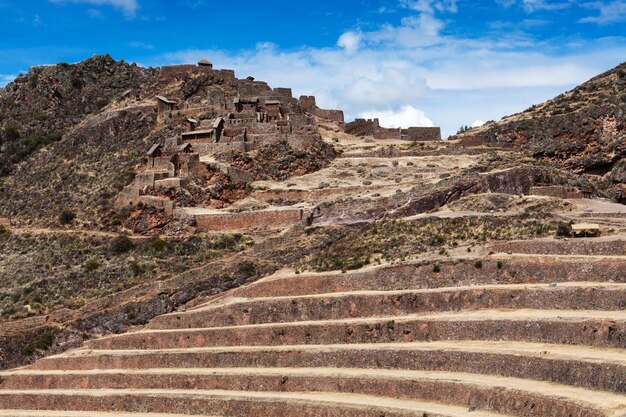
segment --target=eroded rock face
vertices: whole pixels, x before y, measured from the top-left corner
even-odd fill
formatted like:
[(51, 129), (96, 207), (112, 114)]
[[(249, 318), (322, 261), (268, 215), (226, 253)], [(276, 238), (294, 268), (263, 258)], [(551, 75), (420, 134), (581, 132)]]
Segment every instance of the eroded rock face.
[(285, 180), (292, 176), (303, 175), (326, 167), (335, 156), (335, 152), (332, 146), (320, 140), (309, 140), (302, 144), (295, 141), (284, 141), (262, 147), (254, 157), (243, 154), (238, 154), (231, 156), (233, 165), (241, 169), (253, 172), (257, 179), (264, 179)]
[(626, 160), (621, 159), (618, 163), (617, 162), (614, 166), (610, 174), (610, 178), (612, 182), (626, 184)]
[(511, 144), (517, 148), (525, 149), (537, 157), (546, 158), (557, 161), (565, 167), (576, 171), (603, 175), (611, 170), (615, 163), (621, 160), (626, 153), (625, 108), (604, 106), (558, 115), (539, 115), (532, 118), (504, 123), (489, 129), (486, 133), (486, 140), (490, 142)]

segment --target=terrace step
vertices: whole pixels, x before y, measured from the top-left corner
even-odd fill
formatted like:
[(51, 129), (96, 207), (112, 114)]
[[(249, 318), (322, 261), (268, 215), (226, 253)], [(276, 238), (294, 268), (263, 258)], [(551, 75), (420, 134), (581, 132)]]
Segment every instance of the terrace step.
[(163, 349), (220, 346), (246, 346), (316, 344), (405, 342), (443, 340), (500, 340), (626, 348), (626, 311), (554, 310), (506, 310), (490, 309), (430, 314), (334, 320), (307, 321), (190, 329), (146, 330), (98, 339), (87, 342), (87, 347), (94, 349)]
[(128, 413), (166, 413), (174, 410), (178, 413), (206, 415), (207, 412), (236, 417), (262, 416), (269, 417), (281, 417), (319, 415), (330, 417), (401, 417), (407, 416), (456, 417), (504, 417), (502, 414), (456, 406), (433, 403), (363, 395), (331, 392), (308, 393), (256, 392), (205, 390), (24, 390), (22, 391), (0, 391), (0, 407), (22, 409), (26, 406), (33, 409), (67, 409), (79, 411), (122, 411)]
[[(443, 403), (524, 417), (529, 416), (555, 417), (565, 415), (573, 417), (607, 416), (626, 410), (626, 396), (537, 381), (476, 374), (441, 372), (371, 369), (305, 368), (221, 368), (217, 369), (175, 369), (65, 371), (18, 371), (7, 377), (12, 390), (29, 389), (78, 390), (87, 388), (91, 390), (116, 389), (184, 390), (192, 388), (196, 390), (248, 390), (297, 393), (302, 392), (332, 392), (382, 396), (406, 400), (414, 400)], [(521, 405), (520, 398), (525, 400)]]
[(589, 260), (583, 263), (578, 260), (564, 259), (528, 259), (524, 257), (503, 260), (498, 269), (498, 258), (485, 261), (482, 269), (478, 270), (474, 265), (474, 260), (451, 263), (441, 263), (439, 272), (433, 272), (432, 264), (420, 264), (410, 263), (398, 265), (369, 267), (356, 271), (352, 271), (342, 274), (335, 272), (295, 274), (283, 271), (250, 284), (227, 292), (228, 296), (237, 297), (269, 297), (294, 296), (341, 292), (376, 290), (385, 291), (495, 284), (556, 283), (576, 281), (597, 282), (626, 282), (626, 260)]
[(254, 324), (343, 319), (347, 318), (399, 316), (408, 314), (493, 308), (514, 309), (526, 309), (539, 308), (548, 305), (555, 310), (623, 310), (626, 306), (626, 284), (609, 283), (569, 282), (558, 284), (516, 284), (486, 285), (399, 291), (361, 291), (295, 296), (243, 299), (234, 297), (187, 312), (162, 315), (153, 320), (147, 327), (154, 329), (204, 328)]
[(0, 410), (0, 417), (221, 417), (219, 416), (198, 416), (166, 413), (168, 414), (143, 413), (113, 413), (105, 412), (65, 411), (28, 410)]
[[(153, 350), (125, 350), (93, 351), (82, 349), (62, 355), (41, 360), (29, 368), (29, 372), (87, 370), (98, 369), (139, 370), (152, 367), (165, 368), (200, 368), (303, 367), (312, 368), (317, 367), (413, 370), (487, 374), (548, 381), (593, 389), (599, 389), (626, 394), (626, 352), (619, 349), (602, 349), (577, 346), (515, 342), (463, 341), (400, 343), (274, 346)], [(0, 377), (5, 380), (0, 388), (12, 388), (12, 373), (2, 373)]]

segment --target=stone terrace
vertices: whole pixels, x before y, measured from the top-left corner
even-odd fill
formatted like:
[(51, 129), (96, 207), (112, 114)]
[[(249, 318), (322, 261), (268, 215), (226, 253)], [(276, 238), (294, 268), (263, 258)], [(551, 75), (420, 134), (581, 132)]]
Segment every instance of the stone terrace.
[(0, 416), (98, 416), (113, 412), (154, 417), (164, 413), (212, 416), (529, 416), (616, 417), (626, 415), (626, 274), (626, 249), (618, 240), (603, 253), (590, 256), (579, 242), (564, 242), (548, 255), (531, 255), (532, 245), (506, 246), (507, 253), (496, 253), (485, 259), (485, 267), (477, 269), (472, 258), (442, 264), (438, 273), (430, 265), (411, 263), (373, 267), (349, 273), (295, 274), (284, 271), (176, 313), (156, 317), (149, 325), (135, 332), (89, 341), (84, 348), (38, 361), (32, 366), (0, 374)]

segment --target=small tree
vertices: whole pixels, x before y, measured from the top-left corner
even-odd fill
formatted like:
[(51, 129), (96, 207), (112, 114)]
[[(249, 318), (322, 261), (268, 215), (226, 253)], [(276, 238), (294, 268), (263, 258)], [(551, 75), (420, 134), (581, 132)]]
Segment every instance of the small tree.
[(19, 139), (20, 137), (20, 133), (17, 126), (14, 124), (10, 123), (5, 127), (4, 136), (5, 138), (10, 141), (14, 141)]
[(249, 278), (255, 275), (256, 271), (256, 267), (254, 263), (249, 261), (244, 261), (238, 264), (238, 272), (245, 276), (247, 278)]
[(127, 252), (133, 249), (135, 245), (131, 238), (126, 235), (120, 235), (112, 240), (110, 248), (114, 254), (122, 254)]
[(457, 130), (457, 134), (463, 133), (470, 130), (472, 128), (466, 125), (463, 125)]
[(559, 237), (570, 237), (571, 235), (571, 230), (570, 226), (566, 223), (560, 222), (557, 227), (556, 235)]
[(65, 225), (71, 224), (75, 219), (76, 218), (76, 214), (72, 211), (68, 209), (63, 209), (61, 213), (59, 215), (59, 220), (60, 224)]

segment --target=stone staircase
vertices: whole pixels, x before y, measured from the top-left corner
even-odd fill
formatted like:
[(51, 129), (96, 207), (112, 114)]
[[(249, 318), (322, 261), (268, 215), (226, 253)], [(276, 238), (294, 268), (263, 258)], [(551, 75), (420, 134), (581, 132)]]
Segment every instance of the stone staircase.
[(136, 416), (187, 415), (248, 417), (252, 416), (385, 417), (413, 416), (626, 417), (626, 272), (626, 259), (619, 254), (602, 260), (581, 255), (573, 258), (547, 255), (532, 259), (510, 255), (486, 260), (484, 268), (475, 268), (472, 260), (441, 263), (441, 272), (434, 272), (431, 265), (415, 264), (375, 267), (349, 273), (299, 274), (278, 274), (208, 300), (185, 311), (160, 316), (135, 332), (92, 340), (84, 348), (40, 360), (31, 367), (0, 373), (0, 416)]

